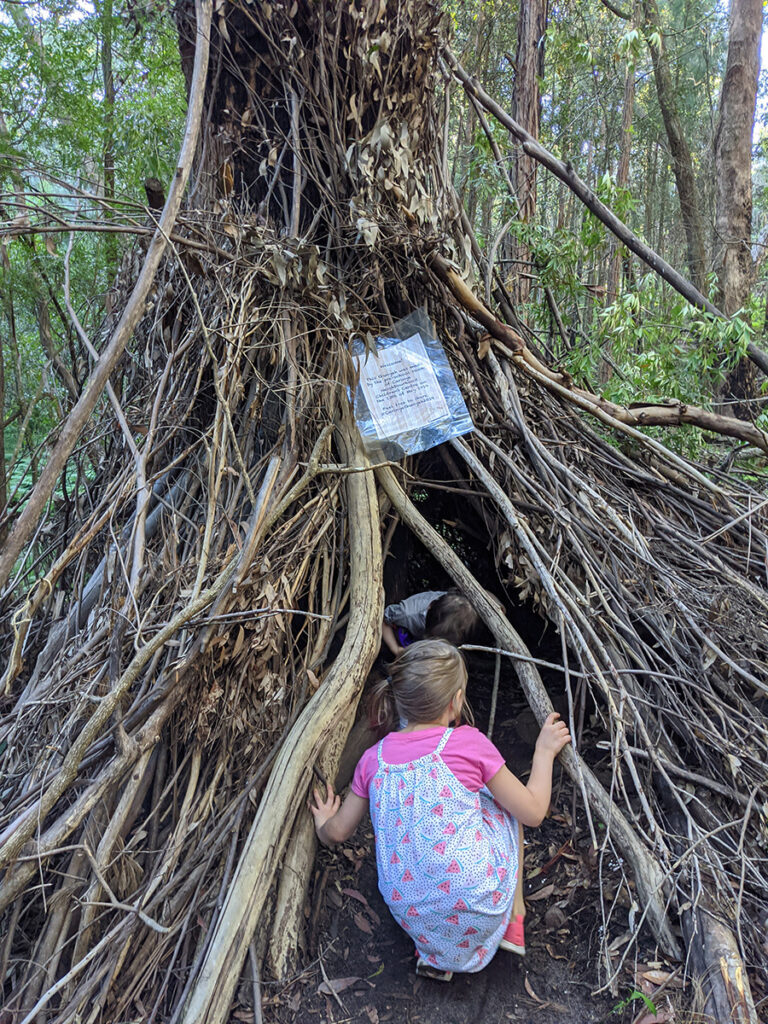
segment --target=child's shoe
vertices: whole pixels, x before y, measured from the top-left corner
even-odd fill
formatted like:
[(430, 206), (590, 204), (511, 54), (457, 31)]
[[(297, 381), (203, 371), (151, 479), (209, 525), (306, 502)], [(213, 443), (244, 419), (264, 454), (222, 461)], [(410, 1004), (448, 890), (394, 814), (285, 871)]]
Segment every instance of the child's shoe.
[(453, 975), (453, 971), (447, 970), (441, 970), (433, 966), (426, 961), (419, 957), (417, 961), (416, 970), (417, 975), (434, 980), (445, 982), (451, 982)]
[(525, 956), (524, 919), (522, 914), (518, 914), (510, 920), (499, 947), (522, 956)]

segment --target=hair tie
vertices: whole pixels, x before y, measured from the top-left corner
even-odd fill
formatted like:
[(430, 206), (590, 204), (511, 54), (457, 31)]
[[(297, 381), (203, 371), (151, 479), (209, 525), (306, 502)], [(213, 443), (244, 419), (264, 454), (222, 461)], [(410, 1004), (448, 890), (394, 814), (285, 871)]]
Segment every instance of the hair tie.
[(391, 687), (393, 682), (391, 674), (388, 674), (385, 678), (385, 680), (384, 680), (387, 685)]

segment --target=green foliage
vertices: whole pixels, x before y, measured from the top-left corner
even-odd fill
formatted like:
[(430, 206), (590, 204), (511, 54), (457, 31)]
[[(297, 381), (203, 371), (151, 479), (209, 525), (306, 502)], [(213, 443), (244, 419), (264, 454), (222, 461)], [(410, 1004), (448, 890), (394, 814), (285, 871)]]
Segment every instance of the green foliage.
[[(168, 180), (172, 174), (183, 128), (186, 103), (175, 29), (167, 11), (146, 9), (140, 18), (113, 15), (111, 5), (99, 3), (92, 7), (65, 0), (53, 0), (39, 5), (8, 5), (0, 20), (0, 220), (10, 220), (54, 203), (62, 217), (97, 222), (122, 219), (124, 210), (141, 220), (145, 176)], [(63, 289), (66, 234), (5, 239), (0, 266), (0, 331), (5, 381), (4, 420), (22, 410), (5, 432), (6, 469), (10, 486), (20, 485), (22, 492), (33, 482), (39, 460), (33, 455), (41, 440), (62, 418), (72, 398), (52, 369), (40, 339), (42, 303), (51, 328), (51, 343), (80, 384), (90, 363), (66, 315)], [(76, 236), (70, 256), (71, 304), (90, 335), (95, 335), (104, 314), (104, 300), (116, 263), (131, 237), (82, 232)], [(116, 209), (111, 211), (90, 197), (105, 194), (104, 151), (109, 139), (114, 153)], [(103, 38), (110, 39), (115, 96), (114, 110), (106, 103), (101, 60)]]
[(613, 1014), (622, 1014), (627, 1007), (638, 1001), (642, 1001), (650, 1014), (656, 1015), (657, 1011), (657, 1007), (649, 997), (637, 989), (634, 989), (622, 1000), (613, 1006)]

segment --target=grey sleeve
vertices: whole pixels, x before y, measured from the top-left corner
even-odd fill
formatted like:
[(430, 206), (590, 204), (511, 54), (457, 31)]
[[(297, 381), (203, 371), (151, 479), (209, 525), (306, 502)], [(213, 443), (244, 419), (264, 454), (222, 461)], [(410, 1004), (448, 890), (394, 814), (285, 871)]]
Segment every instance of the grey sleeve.
[(384, 618), (385, 623), (402, 627), (408, 630), (414, 638), (418, 639), (423, 637), (425, 631), (427, 610), (434, 601), (446, 592), (440, 591), (427, 591), (412, 595), (400, 602), (385, 607)]

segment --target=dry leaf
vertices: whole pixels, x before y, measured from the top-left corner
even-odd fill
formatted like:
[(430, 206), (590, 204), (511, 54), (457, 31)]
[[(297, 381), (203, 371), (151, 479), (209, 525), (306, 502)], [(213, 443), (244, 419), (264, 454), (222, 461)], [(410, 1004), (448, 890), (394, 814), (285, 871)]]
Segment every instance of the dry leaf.
[[(659, 986), (669, 981), (672, 977), (672, 972), (660, 970), (648, 970), (641, 973), (641, 977), (655, 986)], [(682, 987), (682, 982), (680, 981), (678, 986)]]
[(561, 960), (568, 960), (567, 956), (558, 954), (550, 944), (546, 944), (545, 947), (550, 956), (554, 959)]
[(554, 883), (547, 884), (532, 894), (526, 896), (526, 902), (531, 902), (548, 898), (554, 893), (555, 887)]
[(353, 976), (342, 978), (330, 979), (321, 983), (317, 990), (317, 994), (330, 995), (341, 992), (352, 986), (361, 980), (358, 976)]
[(547, 909), (544, 918), (544, 922), (548, 929), (555, 930), (562, 927), (568, 919), (562, 909), (559, 906), (555, 905)]
[(379, 1017), (378, 1012), (376, 1008), (371, 1006), (364, 1007), (364, 1011), (368, 1018), (371, 1024), (379, 1024)]
[(353, 920), (358, 929), (367, 934), (372, 934), (373, 932), (372, 928), (368, 921), (362, 914), (359, 913), (354, 915)]
[(364, 895), (357, 890), (352, 888), (342, 888), (340, 892), (350, 897), (357, 900), (367, 907), (368, 906), (368, 902)]

